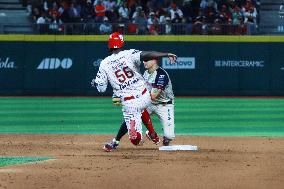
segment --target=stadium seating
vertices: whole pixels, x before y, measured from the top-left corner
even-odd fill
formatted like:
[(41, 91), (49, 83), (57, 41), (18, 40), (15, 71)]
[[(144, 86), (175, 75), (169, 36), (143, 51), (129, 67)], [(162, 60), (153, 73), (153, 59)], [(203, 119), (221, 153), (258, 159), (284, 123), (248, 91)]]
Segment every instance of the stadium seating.
[[(51, 7), (51, 4), (43, 4), (41, 0), (25, 1), (28, 2), (37, 2), (39, 13), (36, 17), (33, 18), (33, 8), (31, 4), (28, 12), (25, 4), (23, 6), (25, 0), (0, 0), (0, 33), (5, 34), (9, 33), (16, 34), (96, 34), (100, 34), (99, 29), (100, 23), (97, 22), (95, 18), (95, 14), (91, 12), (88, 18), (81, 15), (81, 19), (76, 18), (68, 21), (62, 19), (63, 23), (58, 26), (59, 30), (55, 32), (49, 30), (49, 24), (38, 26), (35, 21), (45, 9), (50, 23), (51, 17), (51, 10), (47, 11), (46, 7)], [(251, 33), (249, 28), (244, 30), (246, 33), (238, 32), (233, 32), (226, 29), (229, 28), (239, 28), (235, 26), (229, 27), (227, 21), (221, 23), (223, 31), (217, 33), (213, 31), (213, 22), (206, 24), (207, 31), (195, 32), (198, 25), (195, 25), (196, 20), (198, 23), (198, 13), (200, 9), (199, 5), (203, 0), (196, 0), (198, 6), (194, 10), (186, 9), (186, 3), (194, 2), (190, 0), (183, 1), (178, 1), (178, 6), (183, 11), (185, 16), (183, 20), (172, 20), (172, 28), (169, 34), (178, 35), (188, 35), (192, 34), (197, 35), (202, 34), (209, 35), (213, 34), (216, 35), (253, 35), (251, 34), (264, 35), (270, 34), (277, 35), (284, 35), (284, 2), (281, 0), (262, 0), (261, 4), (256, 0), (251, 0), (257, 9), (257, 24)], [(121, 22), (118, 17), (118, 5), (113, 13), (105, 12), (108, 17), (113, 26), (113, 29), (118, 29), (126, 34), (137, 34), (137, 29), (138, 25), (133, 23), (132, 15), (134, 14), (135, 8), (129, 5), (130, 19), (126, 22)], [(142, 11), (144, 11), (147, 20), (149, 17), (150, 10), (156, 10), (157, 18), (159, 19), (161, 15), (157, 13), (158, 9), (153, 7), (149, 7), (141, 5), (136, 5), (136, 7), (143, 7)], [(64, 9), (62, 2), (72, 3), (72, 0), (61, 1), (56, 0), (47, 2), (57, 2), (58, 8), (63, 7), (62, 12)], [(169, 12), (172, 4), (167, 4), (162, 7), (163, 11)], [(83, 0), (78, 0), (81, 11), (85, 5)], [(159, 35), (166, 34), (165, 30), (161, 29), (155, 33)], [(160, 23), (154, 27), (165, 28), (164, 23)], [(219, 10), (216, 12), (220, 12), (223, 5), (217, 3)], [(95, 0), (88, 0), (91, 4), (91, 11)], [(119, 24), (124, 25), (125, 29), (115, 26)], [(169, 13), (164, 13), (164, 16), (170, 16)], [(227, 8), (231, 1), (227, 0)], [(154, 34), (151, 32), (143, 32), (146, 34)], [(227, 9), (231, 11), (232, 6)], [(201, 28), (206, 26), (199, 25)], [(190, 13), (184, 11), (192, 11)], [(188, 28), (184, 26), (188, 24)], [(154, 28), (150, 26), (147, 28)]]
[(284, 28), (283, 30), (284, 24), (284, 1), (280, 0), (263, 0), (261, 1), (260, 14), (260, 24), (259, 26), (260, 34), (264, 34), (283, 35), (284, 33)]
[(0, 33), (4, 34), (9, 33), (13, 33), (17, 34), (24, 33), (33, 33), (32, 27), (31, 27), (29, 18), (29, 14), (26, 9), (22, 5), (19, 0), (0, 0)]

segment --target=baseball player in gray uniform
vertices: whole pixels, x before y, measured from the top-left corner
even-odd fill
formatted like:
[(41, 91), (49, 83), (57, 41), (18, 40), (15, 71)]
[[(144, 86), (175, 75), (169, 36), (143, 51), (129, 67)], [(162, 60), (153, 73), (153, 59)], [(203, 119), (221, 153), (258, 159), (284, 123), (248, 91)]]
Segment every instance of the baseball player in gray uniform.
[(92, 80), (91, 84), (96, 87), (99, 92), (105, 92), (109, 81), (113, 89), (114, 95), (121, 98), (122, 109), (124, 120), (126, 124), (130, 141), (135, 145), (139, 145), (142, 140), (142, 124), (141, 115), (145, 108), (151, 104), (151, 95), (147, 89), (147, 85), (143, 77), (140, 72), (140, 67), (141, 61), (147, 61), (153, 59), (153, 58), (168, 57), (171, 63), (175, 62), (177, 58), (176, 54), (151, 51), (141, 51), (133, 49), (127, 50), (122, 50), (123, 44), (124, 46), (123, 36), (117, 32), (113, 32), (109, 37), (108, 45), (111, 55), (102, 60), (96, 78)]
[(143, 76), (147, 83), (147, 88), (150, 92), (152, 102), (150, 106), (147, 107), (147, 111), (151, 114), (156, 114), (160, 121), (163, 128), (164, 133), (163, 140), (163, 145), (168, 146), (171, 140), (175, 139), (175, 135), (174, 128), (175, 130), (174, 117), (174, 95), (170, 78), (167, 72), (162, 68), (158, 66), (158, 62), (157, 58), (152, 60), (146, 61), (143, 62), (146, 69)]
[[(151, 114), (156, 114), (160, 121), (163, 128), (164, 133), (163, 140), (163, 145), (168, 146), (175, 137), (174, 111), (174, 96), (172, 88), (172, 84), (169, 76), (167, 72), (162, 68), (158, 66), (158, 59), (153, 59), (148, 61), (143, 61), (144, 66), (146, 70), (143, 76), (147, 84), (147, 88), (150, 92), (152, 103), (147, 107), (146, 111)], [(127, 133), (126, 124), (127, 123), (123, 122), (115, 138), (110, 142), (104, 145), (103, 149), (108, 152), (113, 150), (117, 148), (119, 144), (120, 139)], [(148, 131), (146, 131), (147, 138), (151, 140), (151, 138)]]

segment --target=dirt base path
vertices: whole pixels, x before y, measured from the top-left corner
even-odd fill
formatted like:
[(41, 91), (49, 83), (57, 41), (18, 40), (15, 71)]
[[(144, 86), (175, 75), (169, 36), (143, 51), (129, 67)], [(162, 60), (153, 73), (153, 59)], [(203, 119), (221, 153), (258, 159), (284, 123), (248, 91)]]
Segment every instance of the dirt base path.
[(135, 188), (152, 189), (156, 188), (167, 189), (177, 189), (194, 188), (203, 189), (214, 188), (219, 189), (223, 188), (236, 189), (246, 188), (251, 189), (284, 188), (284, 138), (237, 137), (204, 137), (178, 136), (172, 144), (185, 144), (196, 145), (200, 148), (197, 152), (189, 151), (175, 151), (169, 152), (159, 151), (157, 146), (148, 141), (141, 147), (136, 147), (130, 144), (126, 139), (122, 140), (120, 147), (117, 151), (107, 153), (102, 151), (102, 145), (113, 137), (104, 135), (0, 135), (0, 156), (37, 156), (52, 157), (56, 159), (39, 162), (10, 166), (0, 168), (0, 188), (27, 189), (41, 188), (76, 189), (90, 188), (105, 189), (122, 189)]

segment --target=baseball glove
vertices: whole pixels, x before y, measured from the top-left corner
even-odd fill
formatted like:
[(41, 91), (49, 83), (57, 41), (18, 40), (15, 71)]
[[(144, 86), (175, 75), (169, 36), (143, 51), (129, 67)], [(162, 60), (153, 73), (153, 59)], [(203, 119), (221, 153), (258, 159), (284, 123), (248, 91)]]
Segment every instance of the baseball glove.
[(121, 101), (120, 97), (113, 95), (112, 97), (112, 101), (114, 106), (121, 106)]

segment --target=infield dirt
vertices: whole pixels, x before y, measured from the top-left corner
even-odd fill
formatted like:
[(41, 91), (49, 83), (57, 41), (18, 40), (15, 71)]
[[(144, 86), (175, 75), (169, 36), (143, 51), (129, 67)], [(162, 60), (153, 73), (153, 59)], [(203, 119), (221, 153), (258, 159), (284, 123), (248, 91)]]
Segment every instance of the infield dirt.
[(180, 136), (171, 144), (183, 144), (198, 145), (199, 151), (173, 151), (169, 152), (159, 151), (157, 146), (146, 140), (143, 146), (135, 147), (126, 139), (122, 140), (119, 149), (109, 153), (102, 151), (103, 144), (114, 137), (109, 135), (6, 135), (0, 135), (0, 156), (38, 156), (51, 157), (55, 159), (40, 162), (10, 166), (0, 168), (0, 188), (27, 189), (43, 188), (74, 189), (94, 188), (99, 189), (146, 189), (184, 189), (191, 188), (206, 189), (210, 188), (219, 189), (225, 188), (230, 189), (265, 189), (269, 188), (273, 189), (284, 188), (284, 138), (250, 137), (212, 137)]

